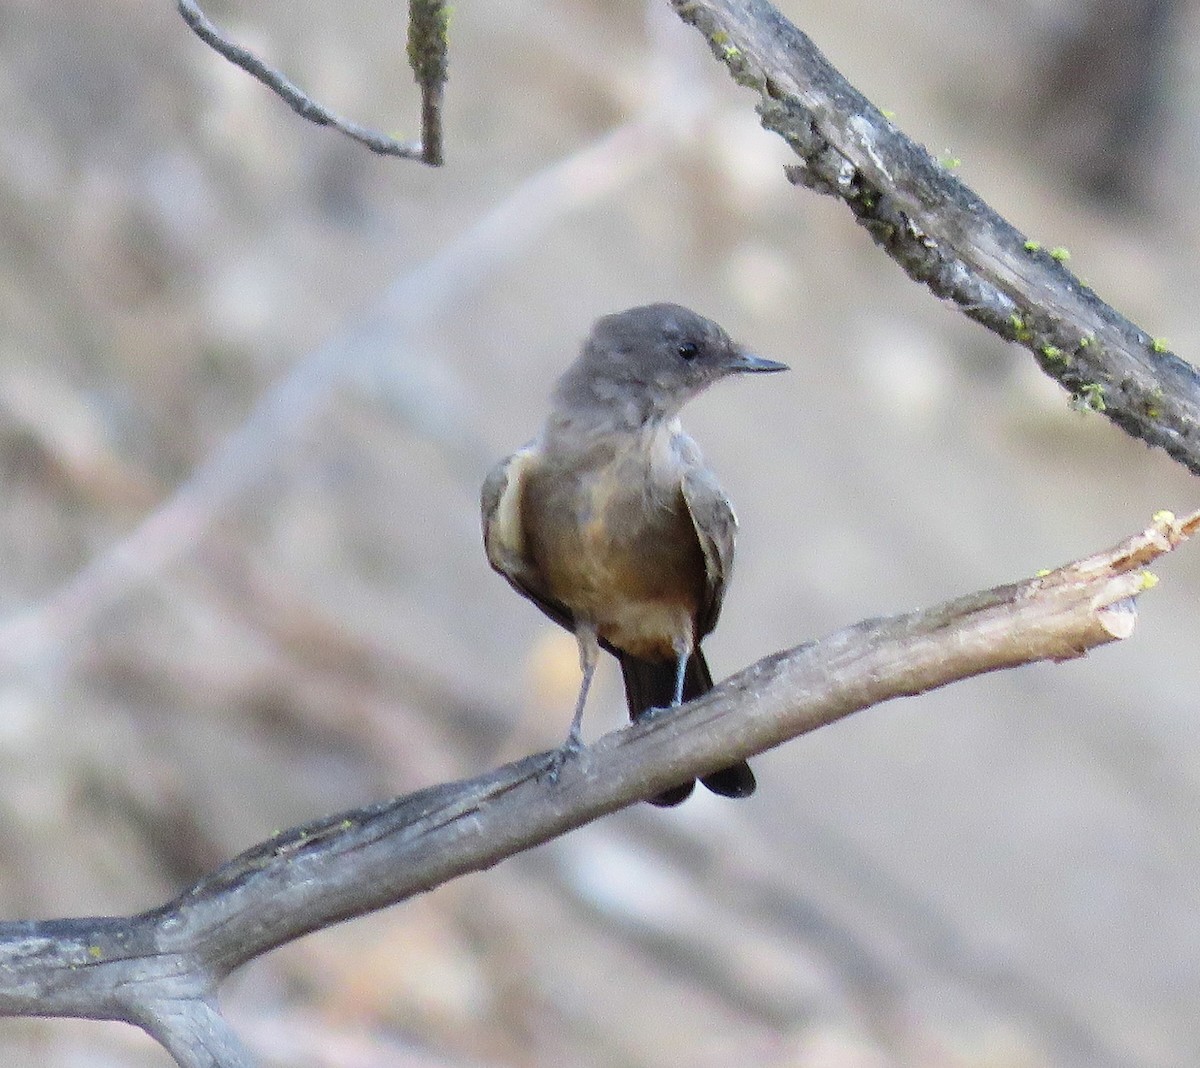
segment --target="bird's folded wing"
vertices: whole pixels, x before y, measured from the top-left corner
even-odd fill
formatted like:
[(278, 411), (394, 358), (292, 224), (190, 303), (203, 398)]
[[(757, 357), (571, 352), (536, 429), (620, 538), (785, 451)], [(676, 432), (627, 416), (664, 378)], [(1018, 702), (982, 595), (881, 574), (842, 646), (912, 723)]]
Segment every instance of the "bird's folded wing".
[(687, 467), (681, 481), (681, 491), (697, 534), (705, 562), (706, 577), (705, 596), (697, 617), (697, 636), (701, 637), (712, 631), (718, 620), (726, 586), (732, 575), (737, 520), (730, 503), (710, 470), (702, 464)]
[(485, 548), (490, 565), (508, 581), (515, 590), (538, 606), (548, 617), (566, 629), (575, 632), (575, 619), (565, 605), (545, 593), (535, 567), (527, 557), (522, 513), (523, 481), (525, 474), (538, 459), (534, 445), (527, 445), (500, 462), (487, 476), (481, 491), (481, 507)]

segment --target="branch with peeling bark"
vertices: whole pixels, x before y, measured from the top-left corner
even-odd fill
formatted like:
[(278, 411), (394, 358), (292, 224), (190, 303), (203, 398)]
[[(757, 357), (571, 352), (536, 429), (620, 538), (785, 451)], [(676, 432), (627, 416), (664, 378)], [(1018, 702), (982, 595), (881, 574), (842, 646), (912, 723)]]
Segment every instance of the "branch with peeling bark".
[(969, 595), (930, 609), (867, 621), (761, 660), (695, 702), (609, 734), (567, 761), (555, 775), (547, 774), (552, 754), (537, 754), (471, 780), (447, 784), (294, 828), (254, 847), (157, 909), (131, 917), (0, 923), (0, 1016), (62, 1016), (126, 1021), (141, 1026), (167, 1048), (183, 1068), (249, 1068), (255, 1060), (222, 1017), (216, 1003), (217, 988), (230, 973), (253, 958), (312, 931), (396, 903), (467, 872), (477, 871), (689, 778), (748, 757), (882, 701), (924, 692), (970, 676), (1043, 660), (1062, 661), (1133, 633), (1136, 597), (1155, 584), (1146, 566), (1200, 529), (1200, 511), (1180, 520), (1161, 512), (1150, 527), (1109, 550), (1024, 581)]
[(997, 334), (1028, 347), (1044, 371), (1062, 385), (1082, 405), (1101, 412), (1128, 433), (1162, 449), (1194, 472), (1200, 473), (1200, 373), (1102, 300), (1063, 265), (1059, 256), (1028, 239), (891, 122), (834, 68), (812, 41), (765, 0), (671, 0), (680, 17), (698, 29), (738, 83), (758, 91), (762, 125), (782, 136), (801, 161), (787, 170), (790, 181), (842, 199), (881, 247), (912, 277)]

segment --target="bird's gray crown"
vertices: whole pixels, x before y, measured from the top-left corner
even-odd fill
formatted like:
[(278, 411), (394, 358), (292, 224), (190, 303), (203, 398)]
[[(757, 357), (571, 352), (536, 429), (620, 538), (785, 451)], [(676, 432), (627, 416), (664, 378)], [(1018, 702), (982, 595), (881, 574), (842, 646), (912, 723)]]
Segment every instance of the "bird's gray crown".
[(784, 369), (784, 365), (757, 358), (736, 344), (718, 324), (681, 305), (666, 303), (655, 303), (604, 316), (595, 323), (580, 356), (562, 376), (554, 394), (555, 416), (573, 423), (608, 423), (614, 427), (637, 427), (675, 417), (684, 404), (718, 379), (740, 372)]

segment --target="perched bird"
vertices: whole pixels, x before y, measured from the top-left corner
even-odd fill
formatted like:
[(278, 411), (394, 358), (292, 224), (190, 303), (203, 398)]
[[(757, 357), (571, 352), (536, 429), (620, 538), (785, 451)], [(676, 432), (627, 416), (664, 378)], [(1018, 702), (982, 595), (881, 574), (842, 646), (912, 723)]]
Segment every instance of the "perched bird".
[[(580, 748), (583, 711), (601, 646), (620, 662), (631, 719), (703, 695), (714, 685), (699, 643), (716, 625), (733, 563), (736, 520), (729, 502), (677, 417), (683, 405), (719, 379), (738, 373), (786, 371), (786, 365), (753, 355), (732, 341), (719, 325), (680, 305), (652, 303), (598, 319), (579, 356), (558, 381), (546, 423), (537, 438), (498, 464), (485, 480), (481, 499), (484, 537), (489, 563), (520, 593), (577, 637), (583, 677), (565, 749)], [(701, 778), (707, 788), (729, 798), (750, 796), (757, 783), (747, 763), (741, 762)], [(658, 805), (677, 805), (693, 791), (690, 780), (651, 799)]]

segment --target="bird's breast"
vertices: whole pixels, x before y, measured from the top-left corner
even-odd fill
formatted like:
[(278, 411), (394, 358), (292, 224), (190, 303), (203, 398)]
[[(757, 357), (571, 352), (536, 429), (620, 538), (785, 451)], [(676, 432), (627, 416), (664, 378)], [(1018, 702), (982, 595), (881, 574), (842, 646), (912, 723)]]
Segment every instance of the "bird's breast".
[(672, 659), (681, 639), (690, 647), (705, 580), (703, 555), (677, 478), (662, 478), (647, 458), (616, 456), (604, 464), (546, 465), (530, 478), (525, 491), (523, 523), (530, 555), (550, 594), (578, 616), (595, 621), (602, 637), (618, 648), (647, 659)]

